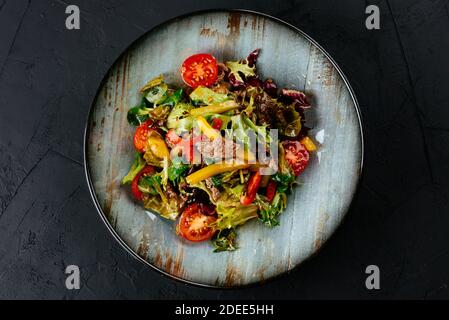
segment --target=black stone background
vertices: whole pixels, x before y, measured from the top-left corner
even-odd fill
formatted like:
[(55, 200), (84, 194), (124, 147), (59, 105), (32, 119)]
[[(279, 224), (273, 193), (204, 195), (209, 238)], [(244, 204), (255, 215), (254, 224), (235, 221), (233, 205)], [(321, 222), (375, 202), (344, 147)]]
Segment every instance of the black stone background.
[[(449, 298), (449, 104), (449, 5), (447, 1), (386, 0), (370, 1), (247, 1), (168, 1), (52, 1), (0, 0), (0, 298), (62, 299), (124, 298), (168, 299), (281, 298), (349, 298), (378, 299), (417, 298), (422, 299)], [(365, 142), (365, 162), (363, 176), (357, 195), (344, 223), (317, 256), (288, 275), (262, 285), (238, 290), (214, 290), (187, 285), (162, 276), (134, 259), (118, 245), (102, 223), (91, 200), (85, 179), (83, 164), (83, 134), (87, 113), (100, 81), (112, 63), (131, 42), (156, 25), (172, 17), (195, 10), (223, 7), (252, 9), (279, 17), (299, 27), (319, 42), (337, 61), (348, 77), (358, 98), (363, 113)], [(68, 4), (78, 4), (81, 10), (81, 30), (71, 32), (65, 28), (65, 9)], [(65, 266), (72, 264), (80, 265), (82, 289), (70, 291), (65, 288)], [(368, 291), (365, 287), (365, 267), (371, 264), (379, 265), (381, 272), (381, 290)], [(378, 4), (381, 14), (381, 30), (368, 31), (365, 27), (365, 7), (370, 4)]]

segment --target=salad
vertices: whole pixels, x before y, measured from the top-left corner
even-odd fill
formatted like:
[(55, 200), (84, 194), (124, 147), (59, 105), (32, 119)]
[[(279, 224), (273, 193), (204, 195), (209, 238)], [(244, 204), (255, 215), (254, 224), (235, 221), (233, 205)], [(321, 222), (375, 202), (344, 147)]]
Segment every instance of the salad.
[(279, 216), (286, 207), (288, 196), (298, 177), (308, 165), (310, 154), (318, 148), (308, 135), (304, 122), (304, 110), (310, 107), (306, 95), (301, 91), (290, 89), (279, 89), (273, 79), (261, 79), (257, 73), (256, 63), (260, 50), (256, 49), (245, 59), (220, 63), (210, 54), (196, 54), (187, 58), (181, 66), (180, 75), (186, 85), (182, 88), (176, 88), (165, 82), (162, 74), (146, 83), (140, 90), (142, 98), (139, 104), (128, 111), (127, 118), (130, 124), (136, 127), (133, 142), (136, 152), (134, 161), (129, 172), (122, 180), (123, 185), (129, 184), (134, 198), (142, 203), (145, 208), (157, 213), (164, 218), (176, 221), (176, 233), (190, 242), (212, 241), (215, 252), (236, 250), (236, 228), (252, 220), (257, 220), (270, 227), (279, 226)]

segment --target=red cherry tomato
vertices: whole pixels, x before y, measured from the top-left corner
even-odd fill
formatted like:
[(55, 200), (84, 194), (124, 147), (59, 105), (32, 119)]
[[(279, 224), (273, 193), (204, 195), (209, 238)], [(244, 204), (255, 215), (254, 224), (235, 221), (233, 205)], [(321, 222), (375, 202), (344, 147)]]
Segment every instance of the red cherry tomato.
[(134, 137), (134, 145), (137, 151), (142, 152), (144, 152), (147, 145), (147, 142), (150, 135), (151, 131), (154, 131), (153, 124), (154, 124), (152, 120), (147, 120), (147, 121), (141, 124), (136, 130)]
[(285, 158), (293, 170), (296, 177), (304, 170), (308, 163), (309, 159), (309, 154), (305, 147), (298, 141), (287, 140), (282, 142), (285, 152)]
[(155, 170), (154, 169), (152, 166), (146, 166), (139, 172), (133, 180), (131, 184), (131, 187), (132, 193), (136, 200), (142, 200), (142, 193), (139, 189), (138, 186), (139, 180), (142, 176), (146, 175), (153, 174)]
[(276, 193), (276, 191), (277, 185), (275, 181), (271, 180), (270, 180), (266, 188), (266, 197), (269, 202), (273, 202), (272, 201)]
[(212, 126), (211, 124), (212, 128), (213, 128), (217, 130), (221, 130), (221, 128), (223, 124), (223, 120), (222, 120), (219, 118), (214, 118), (212, 121)]
[(208, 54), (196, 54), (187, 58), (183, 63), (181, 69), (181, 74), (184, 82), (189, 86), (194, 88), (200, 86), (210, 86), (214, 84), (217, 80), (218, 74), (218, 67), (216, 59), (212, 55)]
[(202, 204), (195, 203), (186, 207), (181, 216), (178, 223), (177, 230), (178, 234), (188, 240), (193, 242), (197, 242), (204, 241), (209, 239), (213, 236), (216, 231), (210, 224), (216, 221), (216, 218), (211, 214), (211, 210), (215, 211), (214, 209)]
[(256, 171), (250, 178), (248, 182), (248, 186), (247, 189), (246, 194), (242, 195), (240, 201), (242, 205), (249, 205), (254, 202), (255, 198), (256, 198), (256, 194), (260, 185), (262, 177), (259, 171)]

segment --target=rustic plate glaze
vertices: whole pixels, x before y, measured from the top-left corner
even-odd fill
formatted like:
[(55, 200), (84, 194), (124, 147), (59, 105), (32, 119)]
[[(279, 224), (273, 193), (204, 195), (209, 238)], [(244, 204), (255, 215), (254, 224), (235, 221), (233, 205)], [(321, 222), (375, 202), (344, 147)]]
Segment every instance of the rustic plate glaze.
[[(225, 287), (246, 285), (268, 279), (291, 270), (316, 252), (335, 230), (342, 220), (354, 194), (361, 170), (363, 151), (362, 132), (357, 104), (348, 83), (334, 62), (317, 44), (301, 31), (275, 18), (248, 11), (233, 10), (195, 13), (166, 22), (147, 33), (129, 48), (112, 67), (102, 83), (92, 107), (86, 129), (85, 146), (86, 174), (94, 201), (106, 225), (121, 244), (137, 258), (165, 274), (194, 284)], [(312, 156), (310, 165), (300, 178), (300, 184), (289, 197), (287, 210), (281, 215), (281, 226), (271, 229), (255, 220), (238, 229), (238, 250), (234, 252), (214, 253), (209, 242), (193, 245), (176, 236), (172, 223), (157, 217), (132, 200), (128, 187), (120, 187), (120, 180), (127, 172), (134, 158), (132, 139), (134, 130), (126, 121), (127, 110), (139, 101), (138, 89), (151, 78), (163, 72), (168, 83), (181, 85), (179, 66), (188, 55), (201, 52), (211, 53), (220, 61), (244, 57), (255, 48), (261, 48), (261, 54), (257, 64), (261, 77), (272, 77), (280, 87), (291, 87), (303, 90), (309, 95), (315, 108), (307, 115), (313, 128), (311, 134), (322, 144), (318, 152)]]

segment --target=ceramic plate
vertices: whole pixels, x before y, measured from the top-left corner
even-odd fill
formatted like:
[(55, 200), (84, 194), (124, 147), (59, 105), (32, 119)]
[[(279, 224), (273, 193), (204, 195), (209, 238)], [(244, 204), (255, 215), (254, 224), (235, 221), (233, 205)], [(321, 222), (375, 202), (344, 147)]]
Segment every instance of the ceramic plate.
[[(351, 202), (360, 175), (363, 153), (362, 131), (357, 103), (348, 83), (339, 69), (326, 52), (304, 33), (294, 27), (275, 18), (253, 12), (232, 10), (194, 13), (171, 20), (151, 30), (129, 47), (113, 65), (101, 85), (91, 109), (86, 129), (85, 144), (85, 161), (87, 178), (94, 201), (106, 225), (120, 243), (139, 260), (172, 277), (199, 285), (227, 287), (246, 285), (262, 281), (292, 270), (318, 250), (340, 224)], [(289, 197), (287, 209), (281, 215), (279, 227), (269, 228), (256, 221), (249, 222), (238, 229), (239, 249), (233, 252), (213, 253), (211, 243), (190, 244), (176, 236), (173, 224), (157, 217), (132, 200), (128, 187), (120, 187), (120, 181), (129, 169), (134, 157), (132, 139), (134, 130), (128, 123), (126, 117), (128, 109), (139, 102), (138, 89), (148, 80), (162, 73), (170, 84), (182, 85), (179, 73), (180, 66), (185, 58), (192, 54), (202, 52), (212, 53), (218, 60), (235, 60), (247, 56), (254, 48), (261, 48), (261, 53), (257, 65), (261, 78), (270, 77), (281, 87), (290, 87), (305, 91), (310, 97), (314, 107), (307, 115), (308, 125), (314, 127), (310, 134), (321, 144), (318, 152), (313, 155), (309, 166), (300, 177), (300, 184)]]

